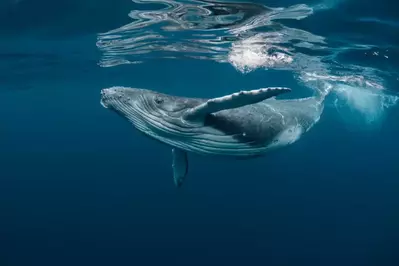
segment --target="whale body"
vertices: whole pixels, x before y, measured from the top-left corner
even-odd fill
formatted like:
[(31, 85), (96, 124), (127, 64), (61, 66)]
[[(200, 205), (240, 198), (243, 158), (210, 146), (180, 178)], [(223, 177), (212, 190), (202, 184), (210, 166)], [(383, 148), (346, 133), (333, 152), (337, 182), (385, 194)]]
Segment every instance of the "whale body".
[(187, 173), (188, 167), (188, 152), (211, 156), (223, 156), (239, 158), (249, 158), (261, 156), (267, 152), (294, 143), (319, 120), (323, 110), (323, 98), (318, 96), (296, 99), (276, 99), (276, 96), (292, 91), (288, 88), (280, 87), (273, 87), (247, 91), (242, 91), (221, 97), (210, 99), (179, 97), (145, 89), (122, 87), (113, 87), (101, 90), (101, 105), (117, 113), (132, 123), (136, 129), (148, 136), (172, 147), (174, 179), (177, 186), (181, 186)]

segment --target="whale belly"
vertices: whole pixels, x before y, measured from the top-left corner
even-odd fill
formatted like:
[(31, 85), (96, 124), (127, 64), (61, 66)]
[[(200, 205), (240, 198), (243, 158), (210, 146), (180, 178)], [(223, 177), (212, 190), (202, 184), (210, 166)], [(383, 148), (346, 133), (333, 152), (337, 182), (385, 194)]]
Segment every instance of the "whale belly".
[(299, 140), (304, 131), (301, 125), (295, 125), (295, 126), (291, 126), (284, 130), (278, 135), (273, 139), (272, 143), (268, 145), (269, 150), (270, 149), (274, 149), (286, 146), (292, 144), (298, 140)]

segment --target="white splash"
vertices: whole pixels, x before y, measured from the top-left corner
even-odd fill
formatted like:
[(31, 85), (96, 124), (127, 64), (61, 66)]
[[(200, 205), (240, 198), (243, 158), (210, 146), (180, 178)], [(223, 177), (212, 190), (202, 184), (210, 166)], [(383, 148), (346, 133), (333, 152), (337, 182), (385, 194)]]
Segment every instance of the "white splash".
[(287, 53), (276, 51), (271, 51), (276, 49), (282, 50), (282, 48), (276, 46), (269, 43), (265, 43), (265, 39), (261, 35), (256, 35), (238, 42), (232, 44), (232, 47), (228, 55), (228, 61), (238, 70), (243, 73), (247, 73), (252, 71), (258, 68), (271, 68), (282, 67), (289, 64), (293, 63), (293, 58)]
[(343, 120), (347, 122), (351, 125), (359, 124), (355, 122), (360, 122), (361, 124), (371, 126), (378, 125), (382, 120), (386, 110), (396, 105), (399, 100), (399, 96), (390, 95), (386, 95), (384, 86), (376, 80), (371, 80), (371, 72), (368, 71), (370, 79), (368, 79), (364, 76), (360, 75), (333, 75), (326, 72), (322, 73), (303, 73), (300, 77), (301, 81), (307, 86), (323, 94), (331, 93), (335, 95), (334, 106), (340, 114)]
[[(342, 109), (343, 105), (344, 104), (349, 107), (349, 111), (350, 111), (352, 115), (361, 115), (361, 116), (367, 124), (371, 124), (378, 123), (381, 119), (386, 109), (393, 107), (398, 101), (399, 97), (391, 95), (387, 95), (383, 94), (379, 91), (367, 89), (363, 87), (359, 87), (340, 84), (335, 86), (334, 91), (338, 98), (335, 102), (336, 109)], [(338, 100), (338, 99), (344, 102), (341, 105)]]
[(316, 4), (313, 8), (314, 11), (325, 10), (332, 9), (336, 7), (346, 0), (323, 0), (318, 4)]
[(364, 76), (358, 75), (341, 75), (343, 76), (332, 75), (320, 73), (312, 73), (306, 72), (302, 74), (301, 79), (306, 82), (317, 81), (338, 82), (342, 83), (346, 83), (355, 85), (359, 87), (363, 87), (381, 90), (385, 89), (382, 85), (375, 81), (367, 80)]

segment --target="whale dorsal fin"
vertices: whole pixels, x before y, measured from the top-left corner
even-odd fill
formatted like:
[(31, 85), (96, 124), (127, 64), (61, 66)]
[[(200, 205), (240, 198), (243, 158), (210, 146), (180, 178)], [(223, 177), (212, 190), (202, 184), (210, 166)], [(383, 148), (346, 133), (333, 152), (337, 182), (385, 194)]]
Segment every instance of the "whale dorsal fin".
[(216, 98), (209, 99), (208, 101), (188, 110), (185, 115), (185, 118), (191, 120), (202, 119), (205, 115), (223, 110), (236, 108), (260, 102), (264, 100), (281, 94), (286, 93), (291, 91), (291, 89), (283, 87), (269, 87), (255, 90), (237, 92), (232, 94)]

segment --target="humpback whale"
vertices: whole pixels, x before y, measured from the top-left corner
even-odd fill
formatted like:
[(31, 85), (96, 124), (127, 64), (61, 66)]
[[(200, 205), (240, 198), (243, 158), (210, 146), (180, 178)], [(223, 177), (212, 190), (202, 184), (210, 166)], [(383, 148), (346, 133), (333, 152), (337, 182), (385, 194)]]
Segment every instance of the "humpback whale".
[(106, 108), (115, 112), (131, 122), (137, 130), (154, 139), (172, 147), (173, 171), (174, 184), (179, 187), (183, 184), (188, 170), (188, 152), (206, 155), (224, 156), (236, 158), (249, 158), (261, 156), (267, 152), (294, 143), (318, 121), (323, 110), (324, 95), (318, 95), (310, 97), (297, 99), (276, 99), (277, 96), (290, 92), (291, 89), (283, 87), (271, 87), (239, 92), (224, 96), (210, 99), (179, 97), (145, 89), (116, 86), (101, 90), (101, 104)]

